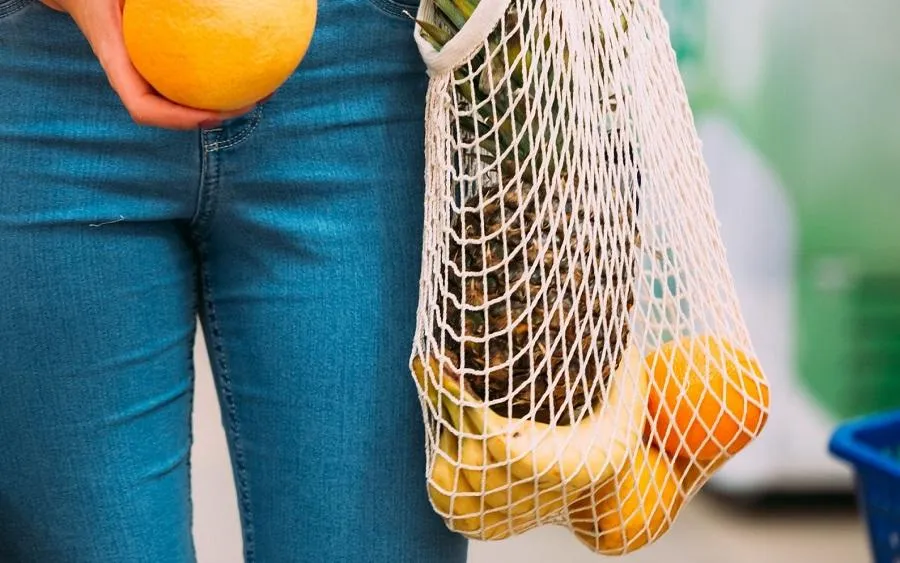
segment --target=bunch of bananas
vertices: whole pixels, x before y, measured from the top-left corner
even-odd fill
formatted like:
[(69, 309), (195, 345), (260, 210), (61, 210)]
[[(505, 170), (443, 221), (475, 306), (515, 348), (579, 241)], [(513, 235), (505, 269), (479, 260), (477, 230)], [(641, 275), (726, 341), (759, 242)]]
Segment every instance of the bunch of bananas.
[(631, 350), (610, 381), (608, 393), (580, 420), (568, 425), (547, 424), (528, 419), (503, 417), (474, 395), (447, 364), (431, 358), (427, 367), (416, 357), (413, 361), (413, 372), (420, 388), (440, 424), (437, 445), (430, 459), (428, 490), (433, 507), (444, 519), (450, 529), (472, 539), (499, 540), (523, 533), (539, 525), (566, 521), (568, 512), (599, 485), (609, 482), (622, 473), (642, 439), (646, 413), (648, 378), (641, 354)]
[[(412, 359), (413, 374), (433, 420), (437, 421), (437, 444), (429, 458), (428, 491), (433, 506), (452, 530), (476, 540), (501, 540), (545, 524), (563, 524), (590, 550), (607, 555), (622, 555), (646, 546), (665, 534), (688, 499), (716, 471), (762, 431), (768, 415), (768, 387), (755, 359), (720, 337), (700, 336), (671, 341), (643, 356), (633, 347), (625, 351), (603, 397), (572, 424), (546, 424), (530, 418), (506, 418), (496, 413), (497, 408), (477, 398), (446, 361)], [(672, 452), (670, 436), (674, 434), (681, 447)], [(665, 417), (653, 415), (663, 411), (675, 414)]]

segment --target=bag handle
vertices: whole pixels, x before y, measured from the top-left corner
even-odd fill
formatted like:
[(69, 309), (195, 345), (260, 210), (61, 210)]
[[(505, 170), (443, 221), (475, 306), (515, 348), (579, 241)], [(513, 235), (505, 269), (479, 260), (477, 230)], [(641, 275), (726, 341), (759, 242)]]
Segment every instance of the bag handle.
[[(422, 35), (421, 28), (417, 23), (415, 29), (415, 39), (423, 60), (432, 76), (451, 71), (466, 62), (483, 43), (500, 22), (512, 0), (482, 0), (476, 7), (472, 15), (459, 32), (438, 52)], [(417, 15), (418, 19), (428, 20), (432, 14), (431, 0), (422, 0)]]

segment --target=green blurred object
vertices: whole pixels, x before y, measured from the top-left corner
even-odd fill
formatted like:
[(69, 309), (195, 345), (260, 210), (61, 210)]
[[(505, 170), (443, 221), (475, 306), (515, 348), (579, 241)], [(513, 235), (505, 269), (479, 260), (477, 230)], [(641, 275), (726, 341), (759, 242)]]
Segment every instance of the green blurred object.
[(895, 101), (900, 90), (900, 61), (896, 25), (900, 17), (900, 4), (894, 0), (847, 2), (834, 0), (661, 0), (695, 114), (724, 113), (778, 177), (789, 204), (797, 237), (794, 264), (796, 371), (813, 400), (837, 420), (900, 407), (900, 219), (900, 112)]
[(671, 41), (685, 85), (689, 95), (692, 108), (696, 113), (715, 106), (715, 90), (710, 82), (711, 75), (706, 67), (708, 54), (708, 46), (709, 12), (707, 6), (708, 0), (661, 0), (660, 5), (668, 23)]
[(780, 177), (793, 203), (798, 229), (798, 358), (800, 375), (815, 398), (840, 420), (900, 406), (900, 220), (896, 217), (900, 207), (900, 116), (895, 97), (900, 88), (900, 57), (896, 57), (896, 22), (900, 16), (900, 4), (893, 0), (874, 0), (852, 3), (816, 0), (787, 0), (770, 9), (763, 66), (757, 96), (739, 108), (735, 115), (742, 128)]

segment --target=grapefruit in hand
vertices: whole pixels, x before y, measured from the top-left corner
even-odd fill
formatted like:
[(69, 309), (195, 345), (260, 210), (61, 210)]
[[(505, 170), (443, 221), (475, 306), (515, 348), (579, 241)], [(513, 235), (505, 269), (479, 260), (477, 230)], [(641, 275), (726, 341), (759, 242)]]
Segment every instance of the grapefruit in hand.
[(123, 14), (123, 30), (126, 48), (135, 68), (161, 95), (182, 105), (205, 110), (230, 111), (251, 105), (272, 93), (285, 82), (300, 64), (310, 44), (315, 26), (317, 4), (314, 0), (126, 0)]

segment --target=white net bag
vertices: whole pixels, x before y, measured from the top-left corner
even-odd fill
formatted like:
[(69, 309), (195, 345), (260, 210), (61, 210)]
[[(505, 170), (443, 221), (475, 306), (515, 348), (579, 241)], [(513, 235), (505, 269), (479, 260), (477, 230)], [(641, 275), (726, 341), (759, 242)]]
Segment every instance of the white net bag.
[(630, 552), (657, 539), (712, 473), (760, 433), (768, 415), (768, 390), (742, 320), (717, 227), (705, 165), (663, 16), (654, 0), (422, 0), (415, 35), (430, 75), (426, 115), (426, 216), (420, 300), (411, 368), (422, 402), (427, 434), (427, 487), (433, 506), (451, 529), (473, 539), (500, 540), (546, 524), (565, 525), (592, 550), (609, 555)]

